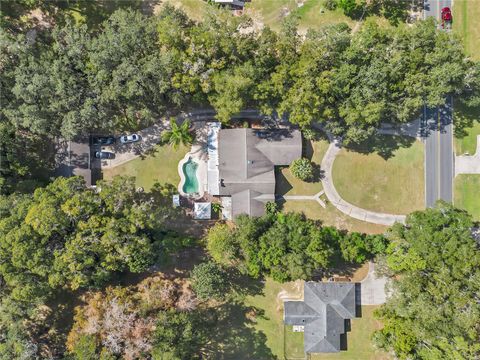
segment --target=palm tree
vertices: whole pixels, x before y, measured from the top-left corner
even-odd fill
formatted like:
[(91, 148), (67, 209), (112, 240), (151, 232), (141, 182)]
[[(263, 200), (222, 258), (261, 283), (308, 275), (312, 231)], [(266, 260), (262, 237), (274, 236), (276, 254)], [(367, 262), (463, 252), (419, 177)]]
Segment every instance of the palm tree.
[(191, 123), (187, 120), (185, 121), (179, 126), (175, 120), (172, 117), (170, 120), (170, 129), (163, 133), (162, 138), (163, 142), (167, 142), (175, 148), (176, 148), (181, 144), (186, 146), (192, 144), (193, 140), (193, 136), (190, 130)]

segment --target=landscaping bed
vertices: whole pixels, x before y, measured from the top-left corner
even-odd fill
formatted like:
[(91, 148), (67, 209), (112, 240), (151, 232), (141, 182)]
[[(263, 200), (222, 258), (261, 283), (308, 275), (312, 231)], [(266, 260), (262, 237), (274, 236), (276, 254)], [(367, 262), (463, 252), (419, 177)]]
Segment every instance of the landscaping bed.
[(369, 140), (368, 145), (361, 145), (350, 150), (342, 149), (335, 161), (333, 167), (333, 182), (339, 194), (345, 201), (362, 208), (373, 211), (395, 214), (405, 214), (424, 208), (424, 144), (411, 138), (398, 136), (378, 136), (375, 140)]

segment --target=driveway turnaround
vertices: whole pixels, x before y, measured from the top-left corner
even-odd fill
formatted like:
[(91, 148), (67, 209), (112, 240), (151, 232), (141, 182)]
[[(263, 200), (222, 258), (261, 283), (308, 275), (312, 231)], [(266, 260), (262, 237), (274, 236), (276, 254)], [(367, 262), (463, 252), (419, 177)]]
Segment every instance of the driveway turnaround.
[(381, 213), (366, 210), (349, 203), (341, 198), (336, 189), (333, 183), (332, 170), (335, 158), (342, 148), (339, 140), (336, 139), (331, 142), (323, 159), (321, 165), (321, 167), (324, 172), (324, 176), (322, 180), (323, 187), (325, 194), (330, 202), (340, 211), (351, 217), (355, 218), (359, 220), (373, 223), (388, 226), (392, 225), (396, 222), (404, 223), (406, 216)]
[(462, 174), (480, 174), (480, 135), (477, 135), (477, 146), (476, 153), (471, 156), (456, 156), (455, 161), (455, 175)]
[(378, 275), (375, 271), (375, 265), (372, 261), (369, 264), (369, 270), (368, 274), (366, 278), (360, 282), (360, 293), (361, 305), (380, 305), (386, 302), (387, 297), (387, 293), (385, 287), (389, 279)]

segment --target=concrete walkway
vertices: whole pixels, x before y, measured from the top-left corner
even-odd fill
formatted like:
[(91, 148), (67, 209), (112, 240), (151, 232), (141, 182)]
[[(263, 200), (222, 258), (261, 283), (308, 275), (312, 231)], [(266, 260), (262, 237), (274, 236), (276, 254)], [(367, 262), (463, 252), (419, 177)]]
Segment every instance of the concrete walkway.
[(375, 271), (375, 266), (374, 262), (370, 261), (369, 264), (369, 270), (368, 274), (366, 278), (360, 282), (360, 295), (361, 305), (380, 305), (385, 303), (388, 295), (386, 291), (385, 287), (388, 281), (388, 279), (384, 277), (378, 276)]
[(331, 203), (341, 212), (349, 216), (359, 220), (387, 226), (389, 226), (397, 222), (404, 222), (406, 217), (407, 216), (381, 213), (366, 210), (349, 203), (341, 198), (336, 189), (333, 183), (332, 172), (334, 160), (341, 149), (341, 145), (339, 139), (334, 139), (330, 144), (324, 157), (321, 164), (321, 168), (324, 172), (324, 176), (322, 180), (323, 187), (325, 194)]
[(311, 200), (316, 201), (324, 208), (326, 208), (326, 205), (324, 201), (319, 198), (324, 194), (323, 190), (318, 193), (314, 195), (286, 195), (282, 196), (283, 199), (288, 200), (300, 200), (298, 201)]
[(455, 158), (455, 175), (464, 174), (480, 174), (480, 134), (477, 137), (477, 143), (476, 154), (469, 156), (465, 155), (457, 156)]

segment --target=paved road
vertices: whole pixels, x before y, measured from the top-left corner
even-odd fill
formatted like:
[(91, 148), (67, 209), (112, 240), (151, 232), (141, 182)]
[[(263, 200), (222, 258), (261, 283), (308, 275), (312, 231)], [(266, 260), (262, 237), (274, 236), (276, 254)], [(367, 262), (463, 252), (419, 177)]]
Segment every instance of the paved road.
[(444, 106), (433, 109), (425, 108), (425, 132), (426, 136), (425, 143), (425, 186), (426, 206), (430, 207), (434, 206), (435, 202), (440, 199), (451, 202), (453, 198), (453, 188), (454, 166), (453, 161), (454, 157), (453, 148), (453, 127), (452, 104), (451, 98), (449, 98)]
[(438, 20), (440, 21), (441, 15), (441, 9), (445, 7), (449, 7), (451, 10), (452, 6), (452, 0), (424, 0), (424, 16), (425, 18), (430, 17), (434, 17)]
[[(452, 99), (450, 96), (446, 101), (444, 105), (434, 109), (424, 107), (425, 153), (425, 199), (426, 207), (432, 207), (437, 200), (441, 199), (451, 203), (453, 199), (454, 157), (453, 148), (453, 118)], [(435, 17), (440, 23), (441, 19), (441, 9), (444, 7), (452, 7), (452, 0), (424, 0), (424, 17)]]

